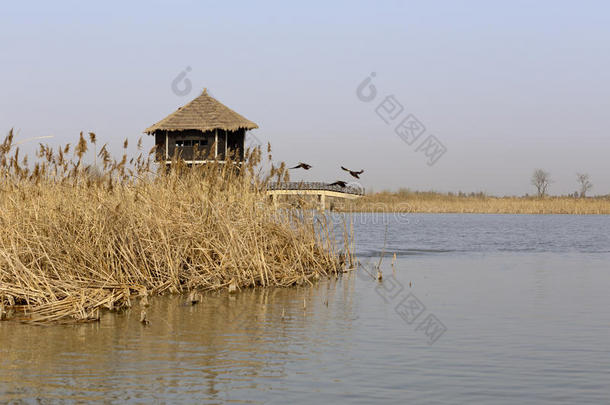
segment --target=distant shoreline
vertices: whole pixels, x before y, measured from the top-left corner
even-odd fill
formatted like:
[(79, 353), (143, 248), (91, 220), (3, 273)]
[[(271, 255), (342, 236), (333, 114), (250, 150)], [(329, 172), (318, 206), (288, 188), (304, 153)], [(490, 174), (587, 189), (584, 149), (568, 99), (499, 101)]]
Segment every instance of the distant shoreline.
[(597, 197), (577, 198), (564, 196), (558, 197), (491, 197), (480, 194), (476, 195), (466, 195), (444, 194), (429, 192), (406, 192), (393, 193), (383, 192), (365, 196), (359, 199), (346, 202), (339, 201), (334, 204), (333, 209), (338, 212), (378, 212), (411, 213), (469, 213), (492, 214), (564, 214), (587, 215), (610, 215), (610, 197)]

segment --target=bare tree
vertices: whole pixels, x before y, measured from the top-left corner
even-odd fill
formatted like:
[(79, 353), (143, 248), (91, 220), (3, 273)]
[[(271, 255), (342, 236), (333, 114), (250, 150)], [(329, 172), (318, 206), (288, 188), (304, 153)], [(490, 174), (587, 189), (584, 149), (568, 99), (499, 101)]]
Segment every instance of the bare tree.
[(547, 172), (541, 169), (536, 169), (533, 174), (531, 180), (531, 184), (537, 188), (538, 196), (541, 197), (546, 195), (547, 189), (551, 182), (550, 173)]
[(580, 185), (580, 197), (583, 198), (586, 196), (587, 191), (589, 191), (593, 186), (594, 185), (590, 182), (590, 178), (589, 174), (583, 173), (577, 173), (577, 180)]

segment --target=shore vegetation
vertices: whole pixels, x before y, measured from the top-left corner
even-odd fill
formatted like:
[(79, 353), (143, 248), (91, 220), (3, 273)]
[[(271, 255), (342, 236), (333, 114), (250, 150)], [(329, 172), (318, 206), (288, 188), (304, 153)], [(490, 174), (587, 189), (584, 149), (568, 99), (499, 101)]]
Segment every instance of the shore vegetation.
[(454, 193), (420, 192), (403, 189), (396, 192), (380, 192), (367, 195), (359, 199), (344, 203), (338, 202), (336, 206), (337, 211), (352, 212), (386, 212), (409, 213), (481, 213), (504, 214), (610, 214), (610, 196), (588, 197), (564, 196), (543, 196), (501, 197), (489, 196), (483, 193)]
[[(264, 183), (272, 178), (281, 179), (287, 176), (284, 164), (263, 177), (258, 169), (264, 157), (260, 147), (247, 151), (245, 162), (212, 163), (190, 168), (175, 159), (172, 170), (159, 169), (154, 162), (154, 151), (129, 158), (126, 152), (121, 159), (113, 159), (105, 145), (98, 149), (96, 134), (80, 135), (78, 143), (54, 148), (41, 144), (35, 159), (20, 156), (11, 131), (0, 147), (0, 320), (12, 319), (35, 323), (96, 321), (104, 310), (122, 311), (140, 302), (144, 306), (153, 295), (171, 293), (182, 293), (191, 296), (193, 292), (225, 289), (232, 292), (251, 287), (281, 287), (306, 284), (343, 271), (348, 254), (333, 237), (332, 226), (322, 218), (296, 210), (275, 210), (266, 197)], [(85, 163), (85, 155), (95, 150), (97, 165)]]

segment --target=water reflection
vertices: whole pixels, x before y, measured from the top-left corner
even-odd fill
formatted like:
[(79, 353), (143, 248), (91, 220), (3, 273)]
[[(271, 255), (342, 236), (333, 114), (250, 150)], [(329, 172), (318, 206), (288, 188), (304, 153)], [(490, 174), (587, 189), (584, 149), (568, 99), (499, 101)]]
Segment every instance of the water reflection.
[[(431, 346), (414, 324), (406, 324), (395, 311), (395, 302), (382, 300), (375, 277), (350, 275), (295, 288), (246, 290), (232, 296), (225, 292), (207, 293), (198, 305), (184, 305), (183, 296), (155, 297), (147, 310), (150, 326), (139, 323), (140, 305), (122, 314), (104, 314), (99, 324), (35, 326), (0, 322), (0, 402), (66, 402), (277, 403), (345, 402), (360, 403), (468, 403), (511, 404), (517, 402), (544, 404), (567, 403), (605, 403), (610, 396), (610, 292), (609, 249), (610, 217), (466, 216), (424, 215), (409, 223), (398, 223), (389, 227), (384, 276), (394, 274), (389, 265), (393, 252), (397, 252), (396, 280), (425, 304), (427, 313), (434, 313), (449, 329)], [(356, 248), (363, 262), (376, 260), (366, 253), (383, 251), (385, 224), (356, 225)]]
[[(312, 288), (303, 286), (290, 289), (265, 289), (247, 290), (233, 296), (224, 292), (206, 294), (198, 305), (186, 305), (182, 296), (154, 298), (147, 310), (151, 324), (145, 327), (138, 322), (139, 304), (122, 314), (105, 314), (99, 323), (70, 326), (33, 326), (7, 323), (0, 325), (1, 355), (0, 400), (10, 400), (43, 392), (57, 399), (98, 399), (110, 397), (119, 400), (148, 397), (147, 386), (171, 394), (174, 399), (187, 398), (195, 392), (209, 399), (220, 399), (231, 390), (271, 390), (271, 382), (286, 375), (285, 362), (305, 361), (318, 356), (331, 342), (348, 339), (355, 319), (353, 296), (355, 279), (347, 277), (323, 282)], [(108, 391), (110, 387), (122, 387), (120, 395)], [(95, 392), (107, 393), (97, 398)]]

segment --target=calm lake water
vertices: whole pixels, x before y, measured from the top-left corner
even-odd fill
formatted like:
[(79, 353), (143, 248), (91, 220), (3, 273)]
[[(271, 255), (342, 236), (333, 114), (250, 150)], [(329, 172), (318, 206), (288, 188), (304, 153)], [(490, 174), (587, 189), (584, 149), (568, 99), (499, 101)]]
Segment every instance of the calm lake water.
[[(253, 290), (230, 296), (225, 293), (208, 294), (198, 306), (183, 306), (180, 296), (153, 299), (148, 312), (152, 325), (145, 327), (138, 323), (139, 307), (124, 314), (105, 314), (98, 324), (38, 327), (0, 322), (0, 402), (58, 402), (287, 403), (416, 403), (555, 404), (610, 403), (610, 216), (461, 215), (421, 214), (355, 214), (356, 251), (363, 266), (357, 273), (304, 288)], [(381, 284), (370, 275), (387, 239)], [(391, 266), (393, 252), (398, 256), (395, 266)]]

